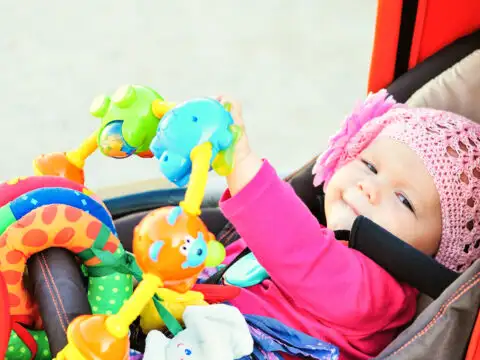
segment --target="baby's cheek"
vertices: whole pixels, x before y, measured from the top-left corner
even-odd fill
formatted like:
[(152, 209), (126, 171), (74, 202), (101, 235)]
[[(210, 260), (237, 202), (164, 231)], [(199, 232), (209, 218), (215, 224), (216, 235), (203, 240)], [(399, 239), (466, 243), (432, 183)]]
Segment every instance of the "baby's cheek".
[(331, 204), (330, 209), (328, 215), (326, 214), (328, 228), (332, 230), (351, 230), (353, 223), (355, 220), (356, 216), (351, 209), (342, 202), (338, 201)]
[(340, 200), (341, 200), (341, 192), (340, 188), (336, 187), (334, 183), (330, 183), (327, 188), (325, 192), (324, 208), (326, 217), (327, 215), (333, 212), (334, 205)]
[(439, 245), (440, 241), (440, 237), (436, 237), (432, 236), (432, 232), (427, 231), (420, 233), (413, 239), (409, 243), (418, 250), (429, 256), (434, 256), (438, 250)]
[(389, 217), (386, 224), (382, 226), (391, 233), (403, 241), (407, 243), (415, 248), (420, 251), (427, 253), (430, 244), (426, 240), (424, 231), (424, 227), (416, 220), (409, 219), (409, 217), (404, 216), (397, 211), (397, 215), (395, 216)]
[(375, 209), (370, 215), (370, 220), (371, 220), (392, 234), (399, 238), (403, 241), (410, 243), (412, 238), (411, 233), (412, 229), (411, 228), (412, 224), (400, 214), (399, 215), (398, 209), (396, 209), (391, 206), (384, 206)]

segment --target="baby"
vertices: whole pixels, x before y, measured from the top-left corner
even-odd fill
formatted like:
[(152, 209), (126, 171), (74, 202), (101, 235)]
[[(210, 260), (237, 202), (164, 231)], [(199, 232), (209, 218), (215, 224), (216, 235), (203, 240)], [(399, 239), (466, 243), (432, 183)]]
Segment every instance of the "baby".
[[(342, 130), (331, 140), (329, 148), (319, 159), (315, 168), (314, 185), (324, 187), (326, 224), (321, 224), (297, 196), (290, 185), (279, 178), (267, 160), (262, 160), (250, 147), (245, 135), (236, 147), (234, 171), (227, 177), (228, 188), (219, 203), (222, 210), (243, 238), (226, 248), (230, 259), (249, 247), (270, 276), (259, 284), (243, 289), (231, 303), (243, 313), (273, 318), (290, 327), (339, 347), (341, 359), (366, 359), (375, 356), (394, 339), (401, 327), (409, 323), (415, 314), (418, 291), (407, 284), (401, 283), (369, 258), (336, 239), (337, 230), (355, 230), (355, 220), (361, 215), (368, 218), (399, 238), (453, 271), (462, 272), (480, 257), (480, 247), (474, 242), (480, 235), (479, 215), (480, 167), (480, 126), (460, 116), (447, 112), (428, 109), (412, 109), (396, 103), (383, 91), (372, 95), (347, 118)], [(225, 97), (218, 97), (219, 102), (231, 104), (232, 116), (237, 124), (244, 126), (240, 104)]]

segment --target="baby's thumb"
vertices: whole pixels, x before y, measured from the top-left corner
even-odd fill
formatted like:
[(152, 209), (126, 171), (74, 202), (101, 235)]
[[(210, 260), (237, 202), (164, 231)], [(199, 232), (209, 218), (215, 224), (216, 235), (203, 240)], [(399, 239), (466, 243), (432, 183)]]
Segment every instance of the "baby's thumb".
[(227, 111), (229, 111), (236, 124), (239, 125), (243, 126), (244, 124), (243, 119), (243, 115), (242, 106), (238, 102), (233, 100), (233, 99), (223, 96), (218, 100), (223, 106), (224, 106)]

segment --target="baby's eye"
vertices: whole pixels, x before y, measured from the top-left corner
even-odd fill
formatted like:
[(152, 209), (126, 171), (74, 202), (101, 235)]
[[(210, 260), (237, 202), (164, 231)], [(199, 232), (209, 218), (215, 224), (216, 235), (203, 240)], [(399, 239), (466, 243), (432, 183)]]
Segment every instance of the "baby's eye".
[(413, 207), (409, 200), (402, 194), (400, 193), (396, 193), (397, 196), (400, 201), (404, 205), (413, 213), (415, 214), (414, 208)]
[(190, 238), (186, 238), (186, 243), (191, 243), (191, 239)]
[(378, 172), (374, 165), (367, 161), (362, 159), (361, 161), (366, 165), (369, 170), (375, 174), (379, 173)]

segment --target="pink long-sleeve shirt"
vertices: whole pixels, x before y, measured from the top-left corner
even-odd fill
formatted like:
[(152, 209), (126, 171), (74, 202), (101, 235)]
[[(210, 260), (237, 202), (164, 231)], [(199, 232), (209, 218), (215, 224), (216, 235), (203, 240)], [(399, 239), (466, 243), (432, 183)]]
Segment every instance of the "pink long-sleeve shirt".
[(407, 285), (399, 283), (383, 269), (367, 257), (336, 240), (332, 231), (321, 225), (295, 193), (289, 184), (281, 180), (268, 162), (264, 161), (261, 168), (252, 181), (233, 197), (226, 190), (219, 204), (224, 214), (232, 223), (242, 238), (227, 248), (227, 262), (248, 246), (271, 277), (260, 284), (241, 290), (240, 295), (230, 302), (243, 313), (270, 317), (309, 335), (335, 345), (340, 348), (340, 359), (367, 359), (378, 354), (397, 334), (398, 328), (411, 320), (416, 310), (416, 290)]

